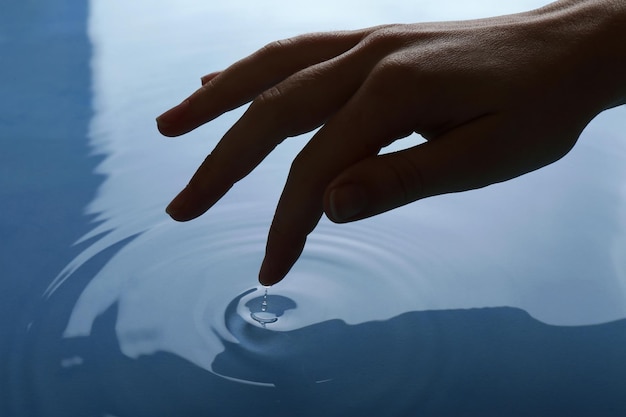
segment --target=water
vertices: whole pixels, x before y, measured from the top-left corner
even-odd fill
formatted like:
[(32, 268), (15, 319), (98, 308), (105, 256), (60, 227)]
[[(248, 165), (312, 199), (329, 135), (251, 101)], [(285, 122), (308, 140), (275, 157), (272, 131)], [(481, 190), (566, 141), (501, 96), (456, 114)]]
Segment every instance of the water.
[[(260, 306), (260, 312), (258, 308), (251, 312), (250, 315), (253, 319), (259, 323), (265, 328), (266, 325), (278, 321), (279, 314), (273, 311), (268, 310), (268, 287), (265, 287), (263, 297)], [(277, 309), (276, 308), (273, 304), (273, 309)]]
[[(358, 223), (338, 226), (323, 220), (308, 241), (304, 254), (285, 280), (267, 291), (256, 282), (267, 231), (289, 164), (309, 135), (283, 143), (250, 177), (242, 181), (205, 216), (187, 224), (173, 223), (162, 210), (241, 111), (232, 112), (184, 138), (163, 139), (156, 132), (153, 118), (199, 85), (200, 75), (223, 67), (270, 41), (310, 30), (361, 27), (390, 21), (427, 20), (474, 17), (530, 8), (538, 2), (484, 3), (483, 8), (456, 0), (446, 7), (432, 3), (357, 3), (325, 2), (316, 4), (237, 2), (92, 2), (88, 24), (91, 48), (68, 75), (58, 68), (42, 86), (75, 85), (82, 70), (92, 82), (81, 84), (82, 94), (90, 100), (93, 114), (78, 117), (86, 106), (80, 99), (70, 100), (75, 110), (50, 116), (53, 104), (33, 111), (58, 122), (59, 132), (11, 114), (28, 132), (9, 136), (41, 138), (41, 155), (9, 145), (11, 156), (0, 165), (21, 172), (19, 186), (8, 180), (16, 171), (4, 173), (1, 191), (14, 205), (3, 206), (3, 232), (14, 231), (2, 252), (3, 333), (2, 416), (109, 416), (374, 415), (540, 415), (556, 409), (563, 415), (622, 415), (626, 372), (623, 348), (626, 337), (626, 243), (624, 141), (620, 139), (624, 108), (602, 114), (587, 130), (574, 151), (558, 164), (511, 182), (470, 193), (438, 197)], [(40, 39), (67, 39), (56, 12), (77, 9), (67, 0), (62, 7), (32, 11), (40, 21), (49, 18)], [(71, 152), (48, 144), (69, 134), (75, 135)], [(421, 139), (412, 136), (395, 148), (415, 144)], [(52, 104), (65, 92), (53, 90)], [(73, 15), (63, 15), (67, 21), (82, 21)], [(3, 130), (14, 125), (1, 118)], [(24, 76), (26, 86), (38, 77)], [(42, 61), (35, 68), (52, 68)]]

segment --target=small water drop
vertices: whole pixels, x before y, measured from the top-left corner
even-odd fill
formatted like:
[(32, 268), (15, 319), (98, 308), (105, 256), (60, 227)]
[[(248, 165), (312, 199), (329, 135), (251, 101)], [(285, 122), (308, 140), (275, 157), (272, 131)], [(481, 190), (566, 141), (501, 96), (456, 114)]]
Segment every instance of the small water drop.
[(261, 311), (262, 312), (251, 313), (251, 317), (256, 321), (264, 325), (275, 322), (279, 319), (278, 318), (275, 314)]
[(264, 328), (266, 324), (277, 322), (278, 318), (277, 315), (273, 313), (267, 311), (268, 305), (268, 287), (265, 287), (265, 291), (261, 305), (261, 312), (252, 312), (251, 317), (256, 321), (260, 323)]

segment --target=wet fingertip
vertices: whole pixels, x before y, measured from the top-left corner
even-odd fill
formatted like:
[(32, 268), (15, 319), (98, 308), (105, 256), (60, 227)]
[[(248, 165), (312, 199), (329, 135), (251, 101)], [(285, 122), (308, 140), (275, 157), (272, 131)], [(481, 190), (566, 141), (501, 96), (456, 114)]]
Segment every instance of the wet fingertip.
[(283, 276), (276, 276), (276, 273), (271, 263), (268, 259), (264, 259), (261, 266), (259, 273), (258, 280), (261, 285), (266, 286), (271, 286), (277, 283), (282, 280)]
[(258, 280), (261, 285), (266, 287), (270, 287), (278, 282), (279, 281), (271, 280), (266, 280), (260, 277), (259, 276), (259, 280)]

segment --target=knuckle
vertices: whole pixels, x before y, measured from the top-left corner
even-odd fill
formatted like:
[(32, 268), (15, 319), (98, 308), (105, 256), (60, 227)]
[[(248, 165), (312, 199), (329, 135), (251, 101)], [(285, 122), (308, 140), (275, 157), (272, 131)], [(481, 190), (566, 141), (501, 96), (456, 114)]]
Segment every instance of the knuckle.
[(306, 175), (308, 170), (304, 168), (311, 162), (314, 158), (306, 145), (295, 157), (290, 165), (289, 176), (300, 181), (305, 180), (310, 176)]
[(259, 107), (272, 107), (276, 106), (276, 103), (279, 103), (284, 94), (283, 87), (279, 84), (278, 84), (271, 87), (264, 91), (256, 97), (253, 101), (252, 105)]
[(281, 116), (282, 112), (280, 107), (281, 99), (283, 93), (280, 86), (276, 85), (261, 93), (252, 101), (246, 114), (254, 114), (257, 119), (259, 118), (263, 120), (263, 123), (274, 127), (281, 126)]
[(400, 53), (396, 53), (387, 56), (379, 61), (372, 70), (371, 77), (374, 88), (379, 88), (381, 92), (396, 95), (401, 92), (405, 91), (413, 85), (418, 74), (416, 67), (413, 63), (407, 61), (405, 57)]
[(319, 180), (316, 174), (315, 166), (319, 165), (319, 160), (306, 145), (295, 157), (291, 164), (288, 177), (291, 182), (298, 184), (298, 188), (313, 190), (319, 188), (318, 185)]
[(400, 54), (392, 54), (380, 60), (371, 71), (366, 83), (367, 93), (372, 101), (388, 106), (391, 103), (406, 103), (413, 102), (421, 95), (421, 88), (418, 95), (417, 89), (421, 86), (420, 77), (418, 70)]
[(274, 133), (283, 138), (296, 135), (305, 131), (309, 130), (310, 120), (310, 116), (301, 110), (298, 104), (294, 102), (294, 95), (288, 92), (294, 90), (288, 86), (281, 83), (267, 89), (253, 100), (250, 106), (249, 111), (255, 114), (258, 118), (262, 119), (264, 124), (272, 127)]
[[(321, 101), (311, 94), (312, 89), (311, 85), (319, 79), (319, 75), (313, 68), (297, 74), (267, 89), (257, 96), (251, 103), (250, 110), (258, 114), (267, 122), (271, 122), (274, 128), (288, 136), (295, 136), (312, 130), (320, 125), (328, 112), (324, 105), (325, 101)], [(310, 96), (309, 100), (302, 99)]]
[(391, 55), (381, 60), (370, 73), (364, 89), (365, 100), (368, 104), (359, 109), (357, 117), (359, 122), (374, 129), (377, 137), (383, 136), (388, 137), (393, 136), (394, 138), (406, 136), (412, 129), (417, 111), (421, 106), (422, 100), (421, 95), (414, 70), (401, 56)]
[(369, 97), (367, 97), (379, 106), (387, 106), (391, 103), (404, 101), (408, 85), (406, 82), (406, 69), (400, 59), (391, 56), (383, 59), (373, 68), (366, 83), (366, 90)]
[(381, 52), (388, 52), (404, 46), (407, 42), (407, 33), (404, 29), (404, 25), (387, 25), (389, 26), (384, 26), (374, 31), (365, 37), (362, 41), (362, 45), (369, 49)]
[(267, 44), (261, 48), (260, 53), (266, 55), (273, 55), (282, 51), (288, 48), (293, 42), (293, 40), (289, 38), (283, 39), (273, 41)]
[(393, 158), (384, 158), (384, 160), (394, 180), (393, 180), (401, 200), (404, 204), (415, 201), (423, 195), (425, 187), (424, 182), (423, 173), (419, 166), (408, 156), (401, 152)]
[(284, 123), (283, 117), (280, 116), (284, 113), (283, 108), (284, 106), (285, 90), (281, 84), (277, 84), (264, 91), (253, 100), (250, 106), (249, 110), (263, 118), (265, 122), (269, 123), (273, 126), (278, 126)]

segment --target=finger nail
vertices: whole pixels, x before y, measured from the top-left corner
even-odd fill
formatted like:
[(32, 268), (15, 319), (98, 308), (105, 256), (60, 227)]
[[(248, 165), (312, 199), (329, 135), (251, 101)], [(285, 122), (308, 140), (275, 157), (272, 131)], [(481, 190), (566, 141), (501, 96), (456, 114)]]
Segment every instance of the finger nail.
[(329, 199), (330, 201), (330, 210), (331, 220), (338, 222), (347, 221), (360, 214), (366, 208), (366, 194), (364, 188), (355, 184), (346, 184), (334, 188), (330, 193)]
[(173, 219), (178, 220), (182, 218), (183, 210), (185, 207), (188, 198), (187, 195), (187, 188), (185, 188), (170, 202), (166, 209), (166, 213), (172, 217)]
[(185, 100), (180, 104), (167, 111), (159, 116), (158, 116), (156, 120), (159, 127), (167, 127), (177, 122), (184, 116), (187, 111), (189, 107), (189, 100)]

